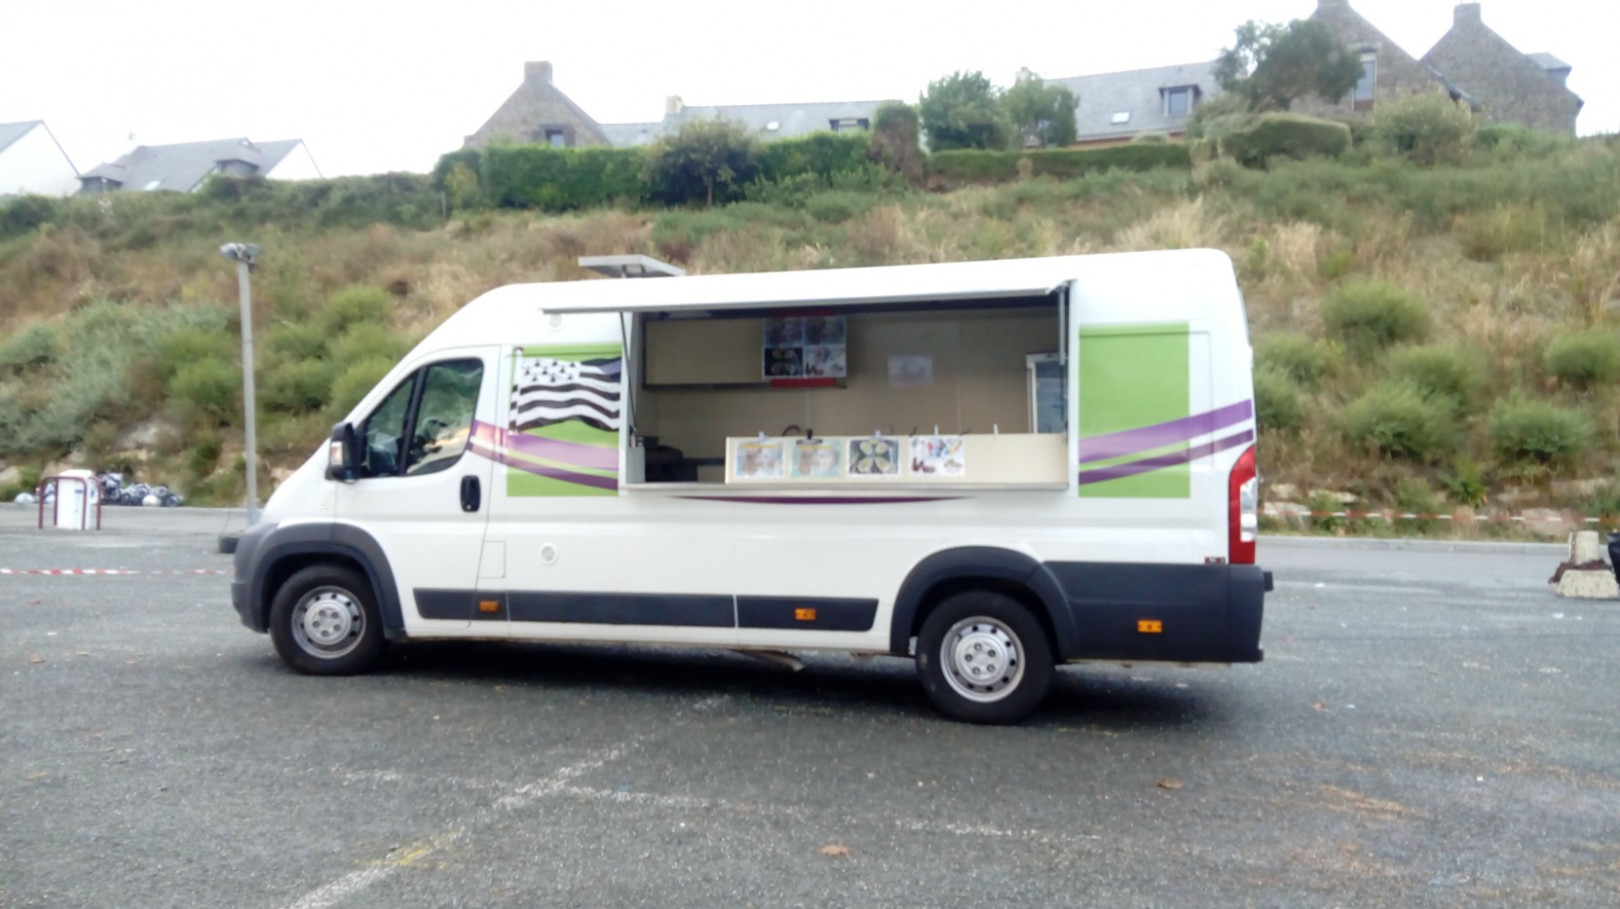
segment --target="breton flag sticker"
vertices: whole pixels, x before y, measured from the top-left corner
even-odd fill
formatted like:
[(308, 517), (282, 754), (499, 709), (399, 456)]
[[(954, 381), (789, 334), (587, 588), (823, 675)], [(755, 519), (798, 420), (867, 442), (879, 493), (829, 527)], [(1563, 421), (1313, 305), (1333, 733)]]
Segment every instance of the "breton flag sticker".
[(569, 421), (576, 421), (604, 431), (617, 432), (621, 422), (621, 358), (568, 361), (543, 357), (523, 358), (518, 367), (511, 407), (510, 428), (517, 432)]

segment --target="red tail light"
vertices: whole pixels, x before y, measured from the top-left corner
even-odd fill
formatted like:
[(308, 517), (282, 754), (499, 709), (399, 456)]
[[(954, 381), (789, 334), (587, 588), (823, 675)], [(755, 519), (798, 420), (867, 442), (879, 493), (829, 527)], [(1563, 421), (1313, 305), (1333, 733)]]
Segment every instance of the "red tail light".
[(1254, 445), (1250, 446), (1241, 455), (1232, 469), (1229, 479), (1229, 564), (1255, 564), (1258, 521), (1258, 480)]

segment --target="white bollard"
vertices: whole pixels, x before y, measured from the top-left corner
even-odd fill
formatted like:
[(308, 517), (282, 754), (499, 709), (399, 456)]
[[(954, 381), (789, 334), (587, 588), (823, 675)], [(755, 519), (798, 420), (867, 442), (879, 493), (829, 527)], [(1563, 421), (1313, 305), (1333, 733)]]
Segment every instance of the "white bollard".
[(90, 470), (74, 469), (65, 471), (49, 479), (54, 485), (53, 521), (57, 528), (69, 530), (99, 529), (99, 522), (95, 513), (100, 501), (100, 484)]

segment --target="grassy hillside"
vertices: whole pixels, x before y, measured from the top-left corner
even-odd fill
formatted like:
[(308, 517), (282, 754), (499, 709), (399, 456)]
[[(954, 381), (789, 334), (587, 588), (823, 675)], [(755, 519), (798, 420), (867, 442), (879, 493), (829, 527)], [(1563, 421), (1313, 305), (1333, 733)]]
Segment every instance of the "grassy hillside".
[(796, 193), (709, 210), (597, 211), (560, 216), (488, 211), (440, 224), (431, 196), (397, 200), (387, 211), (333, 221), (227, 199), (130, 194), (72, 200), (0, 237), (0, 458), (31, 473), (74, 452), (99, 470), (121, 467), (182, 489), (194, 502), (229, 501), (241, 489), (234, 270), (214, 250), (227, 239), (259, 242), (266, 251), (254, 284), (260, 357), (261, 437), (270, 475), (297, 465), (398, 353), (469, 298), (502, 283), (582, 278), (573, 261), (581, 254), (643, 252), (683, 264), (695, 274), (1209, 246), (1226, 250), (1237, 264), (1257, 348), (1262, 465), (1269, 482), (1354, 493), (1364, 506), (1424, 510), (1544, 506), (1620, 511), (1611, 487), (1620, 443), (1620, 142), (1609, 138), (1479, 154), (1468, 166), (1429, 169), (1390, 160), (1309, 161), (1250, 171), (1222, 160), (1187, 171), (1094, 174), (1062, 182), (1043, 177), (940, 194), (854, 190)]

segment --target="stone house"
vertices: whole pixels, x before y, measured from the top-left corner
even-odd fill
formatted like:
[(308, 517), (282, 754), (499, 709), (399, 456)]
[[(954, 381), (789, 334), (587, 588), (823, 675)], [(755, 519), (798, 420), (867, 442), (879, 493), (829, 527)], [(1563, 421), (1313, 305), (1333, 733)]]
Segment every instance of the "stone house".
[(1536, 129), (1573, 134), (1583, 101), (1565, 85), (1571, 67), (1549, 53), (1523, 54), (1483, 23), (1480, 3), (1470, 2), (1456, 5), (1453, 26), (1422, 59), (1422, 63), (1443, 78), (1479, 113), (1491, 121), (1521, 124)]
[(1303, 99), (1293, 108), (1300, 113), (1343, 119), (1363, 118), (1376, 110), (1377, 103), (1410, 92), (1440, 90), (1465, 103), (1487, 120), (1573, 135), (1582, 100), (1564, 85), (1571, 67), (1550, 54), (1523, 54), (1483, 23), (1479, 2), (1457, 4), (1452, 27), (1422, 59), (1413, 58), (1349, 6), (1349, 0), (1319, 0), (1311, 19), (1323, 23), (1340, 41), (1362, 56), (1363, 76), (1349, 96), (1334, 105), (1315, 98)]
[(523, 82), (479, 129), (465, 139), (463, 148), (479, 148), (499, 139), (521, 144), (547, 144), (557, 147), (575, 147), (610, 144), (610, 140), (601, 126), (553, 84), (553, 68), (550, 62), (525, 62)]
[(1344, 99), (1331, 103), (1313, 96), (1301, 99), (1291, 108), (1295, 112), (1313, 116), (1350, 120), (1365, 117), (1375, 110), (1378, 102), (1415, 92), (1444, 90), (1444, 86), (1431, 71), (1353, 9), (1347, 0), (1318, 0), (1317, 8), (1309, 18), (1323, 24), (1342, 43), (1362, 58), (1363, 77)]

